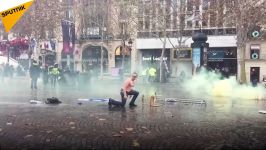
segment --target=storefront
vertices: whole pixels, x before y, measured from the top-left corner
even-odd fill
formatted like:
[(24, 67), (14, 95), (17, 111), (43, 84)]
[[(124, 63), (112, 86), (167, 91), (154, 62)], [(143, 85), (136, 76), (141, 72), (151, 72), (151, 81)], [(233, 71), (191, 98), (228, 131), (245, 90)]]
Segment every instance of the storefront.
[(263, 82), (265, 85), (266, 81), (266, 64), (264, 60), (265, 60), (266, 53), (265, 49), (266, 49), (266, 42), (254, 41), (253, 42), (247, 43), (247, 45), (245, 55), (246, 57), (245, 62), (245, 66), (246, 78), (247, 82), (255, 84), (253, 83)]
[(235, 47), (228, 47), (224, 48), (210, 48), (208, 52), (208, 61), (207, 65), (209, 70), (214, 70), (217, 72), (221, 73), (224, 77), (235, 76), (237, 75), (237, 48)]
[[(237, 74), (237, 55), (236, 37), (234, 36), (209, 36), (208, 39), (207, 43), (209, 43), (210, 51), (224, 51), (223, 56), (219, 56), (221, 57), (217, 59), (211, 59), (216, 57), (210, 55), (210, 59), (208, 61), (208, 65), (210, 65), (210, 68), (215, 68), (215, 66), (217, 66), (222, 69), (222, 64), (227, 65), (230, 71), (230, 74), (235, 75)], [(171, 72), (172, 77), (178, 77), (183, 70), (187, 75), (192, 75), (192, 61), (191, 56), (192, 52), (191, 51), (187, 51), (182, 54), (181, 55), (182, 59), (175, 58), (174, 53), (171, 54), (171, 60), (169, 64)], [(140, 50), (140, 54), (144, 51), (156, 50), (160, 50), (164, 46), (162, 41), (160, 39), (156, 38), (152, 38), (148, 39), (146, 38), (144, 39), (137, 39), (136, 41), (137, 49)], [(167, 50), (174, 49), (173, 46), (176, 46), (180, 44), (176, 38), (169, 38), (166, 42), (165, 46)], [(191, 37), (183, 37), (184, 41), (182, 44), (182, 47), (190, 47), (191, 43), (193, 43), (193, 41)], [(143, 60), (142, 55), (138, 55), (139, 61), (143, 62)], [(228, 50), (230, 51), (227, 55), (226, 52)], [(233, 51), (233, 52), (232, 56), (230, 53)], [(160, 57), (160, 54), (156, 54), (159, 55)], [(232, 65), (234, 66), (229, 66)]]
[[(160, 49), (147, 49), (143, 50), (140, 50), (142, 55), (141, 62), (142, 60), (142, 67), (146, 68), (147, 67), (152, 67), (159, 68), (160, 66), (160, 61), (162, 50)], [(166, 66), (168, 67), (166, 68), (170, 68), (170, 49), (166, 49), (163, 57), (163, 65)]]
[(182, 48), (173, 50), (171, 65), (172, 74), (170, 75), (173, 77), (180, 77), (181, 75), (182, 74), (188, 77), (192, 75), (192, 49), (188, 47), (184, 47)]
[[(88, 71), (92, 71), (96, 74), (98, 74), (100, 73), (101, 63), (101, 46), (88, 46), (84, 51), (83, 49), (82, 56), (82, 71), (84, 72)], [(107, 73), (108, 71), (108, 52), (106, 48), (104, 46), (103, 49), (103, 73)]]

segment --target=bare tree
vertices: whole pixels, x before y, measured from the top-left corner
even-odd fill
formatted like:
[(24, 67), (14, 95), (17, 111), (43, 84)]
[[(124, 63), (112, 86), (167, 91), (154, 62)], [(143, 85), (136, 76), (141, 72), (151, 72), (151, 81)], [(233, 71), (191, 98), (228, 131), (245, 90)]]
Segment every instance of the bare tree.
[[(11, 31), (17, 36), (22, 37), (26, 37), (30, 40), (35, 38), (38, 47), (40, 41), (44, 40), (48, 40), (53, 38), (58, 40), (61, 38), (60, 34), (61, 29), (60, 27), (61, 21), (64, 17), (66, 8), (66, 4), (64, 2), (60, 1), (38, 0), (33, 3), (31, 7), (14, 27)], [(29, 58), (29, 63), (30, 65), (31, 56), (33, 53), (33, 48), (32, 50), (30, 45), (29, 48), (29, 52), (28, 50)]]
[[(64, 18), (66, 7), (64, 3), (59, 1), (40, 0), (36, 0), (31, 7), (25, 14), (22, 18), (15, 26), (13, 30), (13, 32), (18, 34), (22, 36), (26, 36), (30, 37), (32, 36), (37, 39), (46, 39), (50, 36), (55, 36), (55, 32), (56, 33), (60, 31), (60, 27), (61, 19)], [(49, 32), (47, 36), (47, 31)]]
[[(107, 25), (108, 21), (107, 14), (109, 7), (109, 0), (82, 0), (81, 5), (80, 4), (81, 9), (76, 9), (78, 10), (77, 14), (79, 19), (78, 22), (78, 31), (81, 35), (96, 34), (101, 37), (101, 43), (100, 45), (101, 49), (101, 53), (100, 74), (101, 80), (103, 76), (104, 52), (103, 45), (106, 41), (107, 34)], [(91, 33), (88, 32), (93, 32)]]
[[(152, 37), (159, 38), (163, 45), (160, 58), (160, 70), (159, 74), (160, 82), (163, 82), (163, 76), (164, 60), (163, 58), (165, 54), (167, 41), (171, 44), (172, 48), (175, 49), (179, 50), (182, 46), (182, 44), (189, 38), (184, 36), (184, 31), (186, 27), (186, 22), (185, 24), (187, 12), (186, 9), (186, 2), (185, 0), (175, 1), (168, 0), (165, 0), (161, 1), (142, 1), (144, 6), (140, 5), (138, 6), (140, 7), (144, 9), (144, 10), (139, 11), (138, 19), (140, 20), (144, 20), (143, 22), (145, 30), (143, 31), (150, 32), (150, 37)], [(177, 39), (178, 45), (173, 44), (172, 38)], [(193, 13), (193, 9), (192, 11), (189, 13)], [(139, 30), (143, 30), (144, 29), (139, 29)], [(165, 67), (167, 67), (166, 64)], [(148, 22), (146, 21), (149, 20)]]
[(135, 27), (137, 26), (137, 20), (136, 22), (137, 14), (137, 0), (114, 0), (113, 3), (113, 9), (111, 10), (110, 21), (111, 28), (110, 31), (114, 33), (116, 38), (119, 39), (121, 39), (122, 53), (122, 69), (124, 69), (125, 65), (125, 57), (127, 48), (126, 43), (126, 41), (133, 37), (136, 37), (136, 33), (137, 31)]
[(229, 16), (236, 28), (237, 38), (237, 47), (239, 69), (241, 70), (239, 79), (240, 79), (240, 82), (246, 82), (245, 69), (245, 56), (246, 44), (251, 38), (251, 32), (258, 27), (263, 27), (266, 23), (265, 17), (266, 15), (266, 1), (264, 0), (223, 0), (223, 4), (225, 5), (227, 18)]

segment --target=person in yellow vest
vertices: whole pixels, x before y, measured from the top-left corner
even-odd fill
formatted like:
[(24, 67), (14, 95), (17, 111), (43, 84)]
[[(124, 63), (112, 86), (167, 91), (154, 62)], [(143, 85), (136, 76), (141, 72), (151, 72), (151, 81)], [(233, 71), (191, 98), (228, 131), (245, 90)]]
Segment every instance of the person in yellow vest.
[(58, 80), (58, 79), (60, 72), (58, 65), (59, 64), (55, 64), (53, 68), (52, 68), (50, 73), (52, 78), (52, 85), (55, 86)]
[(156, 72), (157, 72), (155, 68), (153, 67), (151, 67), (148, 72), (149, 72), (149, 80), (150, 82), (154, 82), (156, 77)]
[(147, 68), (143, 70), (141, 74), (142, 75), (143, 83), (148, 83), (148, 75), (149, 71), (148, 73), (149, 69), (150, 68)]

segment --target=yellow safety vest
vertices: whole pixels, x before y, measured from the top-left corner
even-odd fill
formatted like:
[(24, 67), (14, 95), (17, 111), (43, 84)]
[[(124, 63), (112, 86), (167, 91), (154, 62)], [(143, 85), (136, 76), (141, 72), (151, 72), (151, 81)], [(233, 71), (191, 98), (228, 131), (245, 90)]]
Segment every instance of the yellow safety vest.
[(149, 71), (149, 75), (152, 76), (156, 76), (156, 69), (152, 68), (150, 68)]
[(51, 74), (54, 75), (59, 75), (60, 71), (59, 73), (59, 68), (54, 68), (51, 70)]

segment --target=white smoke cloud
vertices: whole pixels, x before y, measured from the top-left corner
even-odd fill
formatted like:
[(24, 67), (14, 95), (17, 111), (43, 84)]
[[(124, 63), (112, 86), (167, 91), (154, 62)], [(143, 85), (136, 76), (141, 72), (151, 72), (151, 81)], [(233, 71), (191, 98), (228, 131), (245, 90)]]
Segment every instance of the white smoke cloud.
[(238, 83), (235, 76), (234, 76), (227, 78), (222, 79), (222, 78), (221, 74), (216, 73), (213, 71), (210, 72), (205, 70), (203, 70), (191, 78), (186, 80), (182, 85), (183, 86), (185, 91), (189, 92), (192, 96), (202, 97), (203, 95), (217, 97), (239, 98), (240, 99), (257, 99), (261, 100), (266, 98), (265, 92), (266, 92), (264, 87), (262, 86), (264, 85), (259, 85), (255, 87), (249, 84), (242, 84), (242, 85)]

